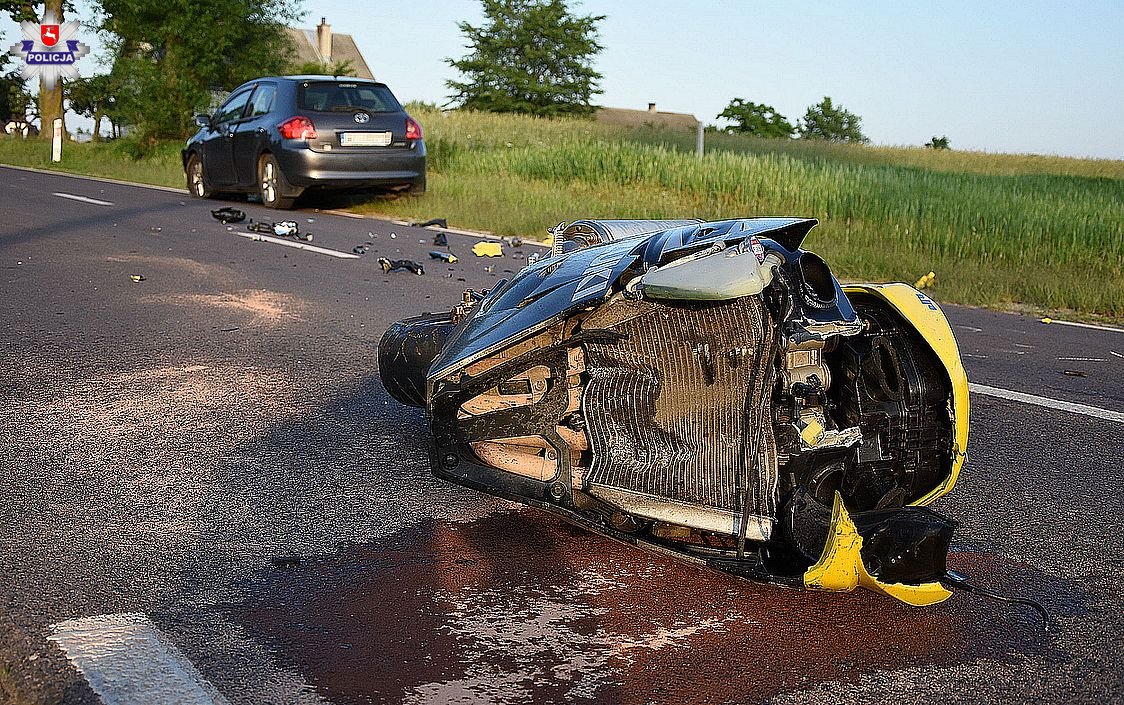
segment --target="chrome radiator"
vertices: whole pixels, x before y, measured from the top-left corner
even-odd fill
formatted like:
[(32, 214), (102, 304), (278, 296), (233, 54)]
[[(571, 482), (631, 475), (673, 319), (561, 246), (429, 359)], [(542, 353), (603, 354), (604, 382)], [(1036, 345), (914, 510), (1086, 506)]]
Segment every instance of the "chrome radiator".
[[(639, 516), (731, 535), (740, 532), (743, 506), (747, 511), (746, 537), (762, 541), (769, 537), (776, 514), (777, 473), (770, 407), (774, 353), (774, 326), (757, 296), (727, 302), (668, 305), (646, 301), (619, 301), (603, 306), (583, 322), (582, 330), (592, 335), (585, 345), (589, 379), (582, 402), (594, 460), (583, 482), (589, 493)], [(591, 331), (610, 331), (616, 335), (595, 335)]]

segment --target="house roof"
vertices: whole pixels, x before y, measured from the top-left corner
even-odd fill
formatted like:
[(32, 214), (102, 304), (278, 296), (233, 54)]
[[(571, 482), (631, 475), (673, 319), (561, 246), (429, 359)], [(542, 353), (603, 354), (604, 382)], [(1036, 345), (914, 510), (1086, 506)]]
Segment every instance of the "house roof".
[[(332, 44), (331, 59), (334, 62), (350, 61), (357, 77), (362, 78), (373, 79), (374, 76), (364, 59), (351, 35), (332, 32), (331, 37)], [(316, 30), (293, 28), (288, 26), (287, 31), (295, 47), (297, 63), (311, 62), (324, 63), (325, 59), (319, 52)]]
[(685, 129), (696, 130), (700, 121), (690, 114), (650, 110), (641, 110), (603, 107), (598, 109), (595, 114), (595, 119), (600, 122), (628, 127), (637, 127), (646, 126), (676, 129)]

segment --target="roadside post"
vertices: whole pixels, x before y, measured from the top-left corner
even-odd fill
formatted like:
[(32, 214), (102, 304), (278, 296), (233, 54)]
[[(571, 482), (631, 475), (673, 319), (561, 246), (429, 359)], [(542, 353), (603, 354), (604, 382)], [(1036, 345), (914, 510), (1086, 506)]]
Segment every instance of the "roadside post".
[(696, 156), (700, 159), (704, 153), (704, 127), (702, 121), (698, 121), (696, 131)]
[(52, 153), (52, 162), (61, 162), (61, 155), (63, 135), (63, 121), (60, 117), (53, 120)]

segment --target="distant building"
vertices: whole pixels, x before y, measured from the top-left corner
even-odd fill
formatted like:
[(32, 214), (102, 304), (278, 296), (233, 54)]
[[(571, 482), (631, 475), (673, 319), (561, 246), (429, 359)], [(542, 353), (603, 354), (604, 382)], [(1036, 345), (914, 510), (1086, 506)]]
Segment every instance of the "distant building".
[(595, 120), (603, 123), (628, 127), (652, 127), (668, 129), (679, 129), (695, 131), (701, 122), (691, 114), (657, 111), (655, 102), (648, 104), (648, 110), (640, 110), (616, 108), (599, 108), (595, 114)]
[(326, 18), (322, 18), (315, 30), (294, 28), (286, 28), (295, 46), (297, 64), (306, 63), (320, 63), (325, 64), (349, 61), (356, 76), (361, 78), (374, 79), (374, 76), (359, 50), (351, 35), (347, 34), (332, 33), (330, 25), (326, 23)]

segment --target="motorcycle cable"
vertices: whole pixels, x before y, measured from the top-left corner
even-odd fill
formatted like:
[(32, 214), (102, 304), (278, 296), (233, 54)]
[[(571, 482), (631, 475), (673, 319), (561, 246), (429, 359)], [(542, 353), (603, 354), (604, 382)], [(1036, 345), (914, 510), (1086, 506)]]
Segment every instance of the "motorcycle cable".
[(1036, 611), (1043, 621), (1043, 630), (1049, 633), (1051, 622), (1050, 615), (1041, 603), (1031, 599), (1014, 597), (996, 593), (969, 582), (966, 576), (952, 570), (947, 570), (945, 574), (938, 580), (947, 588), (960, 590), (1002, 602), (1021, 605), (1029, 607)]

